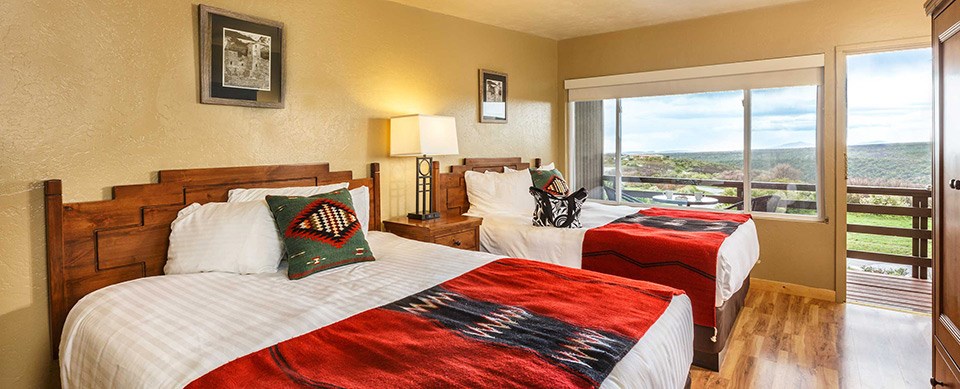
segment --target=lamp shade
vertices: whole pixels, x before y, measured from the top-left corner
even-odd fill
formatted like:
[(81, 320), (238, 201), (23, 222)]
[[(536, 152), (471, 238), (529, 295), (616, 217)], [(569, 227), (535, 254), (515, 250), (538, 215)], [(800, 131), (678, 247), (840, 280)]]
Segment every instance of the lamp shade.
[(446, 155), (459, 154), (455, 117), (424, 115), (419, 114), (390, 118), (390, 156)]

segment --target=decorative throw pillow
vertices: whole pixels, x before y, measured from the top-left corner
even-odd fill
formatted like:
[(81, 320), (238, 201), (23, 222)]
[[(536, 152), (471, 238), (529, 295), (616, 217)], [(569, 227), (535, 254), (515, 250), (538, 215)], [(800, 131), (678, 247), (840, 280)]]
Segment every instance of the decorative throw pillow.
[(352, 202), (350, 192), (344, 188), (335, 191), (308, 197), (267, 196), (266, 200), (269, 205), (285, 245), (285, 257), (288, 262), (288, 278), (299, 279), (324, 270), (359, 262), (375, 260), (364, 234), (361, 231), (361, 224)]
[(558, 197), (544, 190), (531, 186), (530, 191), (531, 195), (535, 198), (536, 206), (533, 218), (533, 225), (542, 227), (549, 226), (560, 228), (582, 228), (579, 218), (583, 204), (587, 198), (587, 191), (583, 188), (565, 197)]
[(569, 194), (570, 188), (560, 172), (557, 169), (543, 170), (531, 168), (530, 171), (534, 186), (556, 196), (565, 196)]

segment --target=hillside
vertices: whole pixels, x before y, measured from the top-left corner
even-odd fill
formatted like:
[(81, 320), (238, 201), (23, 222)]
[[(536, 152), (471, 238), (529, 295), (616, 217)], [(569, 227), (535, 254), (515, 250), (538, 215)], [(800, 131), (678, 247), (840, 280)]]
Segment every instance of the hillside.
[[(849, 151), (849, 177), (852, 184), (903, 187), (925, 187), (930, 185), (931, 167), (931, 156), (930, 143), (911, 143), (881, 144), (850, 146)], [(635, 154), (624, 157), (624, 174), (645, 176), (732, 179), (740, 179), (743, 156), (742, 152), (671, 152), (656, 154)], [(752, 163), (753, 174), (760, 180), (816, 183), (816, 159), (814, 149), (809, 147), (754, 150)]]

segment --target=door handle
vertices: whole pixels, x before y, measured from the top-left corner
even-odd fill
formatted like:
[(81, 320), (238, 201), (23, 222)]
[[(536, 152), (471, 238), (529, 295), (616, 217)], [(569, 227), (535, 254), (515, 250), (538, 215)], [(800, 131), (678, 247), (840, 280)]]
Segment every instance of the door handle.
[(957, 180), (955, 179), (951, 179), (949, 185), (950, 188), (953, 189), (958, 189), (957, 182)]
[(947, 385), (943, 382), (938, 381), (934, 378), (931, 378), (930, 381), (931, 387), (944, 386), (946, 386)]

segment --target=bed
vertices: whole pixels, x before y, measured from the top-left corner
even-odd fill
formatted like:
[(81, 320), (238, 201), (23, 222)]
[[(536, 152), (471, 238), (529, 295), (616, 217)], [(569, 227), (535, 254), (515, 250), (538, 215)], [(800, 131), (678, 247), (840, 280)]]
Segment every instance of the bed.
[[(478, 213), (470, 208), (464, 176), (467, 171), (481, 172), (492, 171), (503, 172), (505, 167), (515, 170), (528, 169), (532, 164), (522, 162), (521, 158), (467, 158), (462, 165), (451, 166), (450, 171), (441, 173), (438, 163), (434, 162), (434, 175), (438, 178), (433, 189), (436, 193), (434, 207), (442, 212), (453, 214), (464, 214), (483, 218), (480, 233), (481, 250), (500, 255), (521, 257), (578, 268), (584, 263), (583, 250), (584, 236), (589, 229), (606, 225), (627, 215), (636, 214), (639, 208), (590, 202), (584, 203), (580, 220), (584, 228), (572, 229), (533, 227), (530, 215), (511, 213)], [(747, 220), (729, 235), (720, 247), (717, 258), (715, 297), (713, 302), (715, 325), (695, 325), (694, 364), (718, 372), (722, 362), (726, 343), (744, 302), (750, 283), (749, 274), (759, 257), (759, 246), (755, 224), (752, 220)], [(537, 158), (532, 165), (539, 168), (541, 162)], [(667, 284), (682, 289), (682, 284)], [(695, 316), (697, 307), (694, 301)]]
[[(353, 179), (351, 172), (330, 172), (328, 164), (317, 164), (160, 171), (159, 183), (113, 187), (114, 200), (63, 204), (60, 180), (45, 182), (51, 335), (54, 352), (59, 357), (63, 387), (182, 387), (245, 356), (319, 328), (329, 328), (387, 303), (506, 260), (499, 255), (466, 251), (404, 239), (378, 230), (380, 226), (379, 165), (371, 164), (370, 178)], [(366, 235), (377, 260), (333, 269), (296, 281), (288, 280), (282, 268), (276, 273), (249, 275), (214, 273), (163, 275), (171, 222), (187, 203), (225, 202), (228, 189), (240, 187), (275, 188), (293, 186), (311, 186), (335, 182), (349, 182), (350, 187), (370, 187), (370, 232)], [(693, 326), (690, 300), (683, 293), (674, 297), (659, 316), (602, 381), (601, 387), (689, 387), (689, 367), (692, 361)]]

